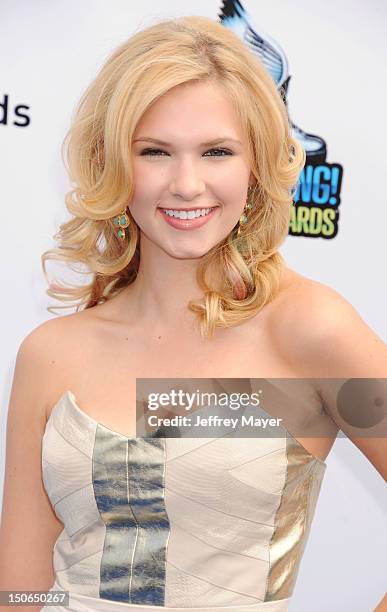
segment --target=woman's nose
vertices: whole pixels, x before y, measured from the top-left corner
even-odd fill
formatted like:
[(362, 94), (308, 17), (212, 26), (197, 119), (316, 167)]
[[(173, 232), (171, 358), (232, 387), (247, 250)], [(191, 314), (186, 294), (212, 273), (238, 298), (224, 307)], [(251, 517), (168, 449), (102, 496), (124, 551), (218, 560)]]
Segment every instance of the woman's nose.
[(170, 182), (170, 191), (172, 195), (181, 197), (188, 200), (192, 199), (202, 194), (205, 190), (205, 183), (198, 170), (192, 162), (182, 162), (174, 168)]

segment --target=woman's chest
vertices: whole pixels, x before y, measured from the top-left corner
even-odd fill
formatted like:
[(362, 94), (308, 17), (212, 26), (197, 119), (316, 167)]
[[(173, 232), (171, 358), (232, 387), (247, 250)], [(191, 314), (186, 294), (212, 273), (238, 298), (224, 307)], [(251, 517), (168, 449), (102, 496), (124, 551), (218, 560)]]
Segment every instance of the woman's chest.
[[(114, 336), (114, 342), (103, 336), (90, 343), (85, 342), (84, 347), (79, 355), (79, 366), (72, 368), (71, 377), (76, 369), (76, 379), (89, 395), (94, 388), (95, 406), (102, 405), (98, 398), (111, 398), (115, 406), (135, 405), (136, 397), (136, 384), (139, 379), (204, 379), (217, 378), (221, 379), (262, 378), (294, 378), (303, 376), (303, 372), (295, 366), (281, 350), (265, 325), (247, 325), (229, 329), (209, 340), (203, 339), (197, 334), (191, 335), (179, 330), (178, 325), (173, 331), (163, 335), (144, 330), (137, 334), (122, 336)], [(80, 367), (81, 363), (87, 364), (86, 368)]]
[[(178, 329), (167, 337), (144, 332), (138, 336), (114, 336), (115, 342), (110, 341), (105, 337), (86, 341), (78, 344), (80, 348), (71, 360), (65, 360), (64, 377), (54, 399), (66, 390), (71, 390), (77, 399), (79, 408), (96, 421), (128, 437), (139, 435), (138, 424), (144, 409), (144, 404), (150, 392), (154, 394), (168, 393), (172, 390), (193, 393), (199, 391), (222, 394), (250, 394), (257, 391), (261, 380), (272, 379), (292, 379), (295, 383), (303, 377), (303, 372), (290, 365), (265, 326), (250, 328), (246, 326), (241, 329), (236, 328), (210, 342), (203, 342), (194, 337), (179, 333)], [(267, 410), (269, 415), (276, 411), (275, 416), (283, 416), (286, 422), (291, 413), (294, 420), (289, 430), (297, 435), (298, 424), (322, 418), (331, 435), (335, 434), (334, 429), (322, 414), (321, 403), (312, 384), (305, 379), (298, 388), (288, 386), (282, 393), (281, 400)], [(325, 457), (333, 443), (334, 437), (318, 439), (299, 435), (307, 449), (321, 458)], [(288, 401), (289, 392), (297, 402)]]

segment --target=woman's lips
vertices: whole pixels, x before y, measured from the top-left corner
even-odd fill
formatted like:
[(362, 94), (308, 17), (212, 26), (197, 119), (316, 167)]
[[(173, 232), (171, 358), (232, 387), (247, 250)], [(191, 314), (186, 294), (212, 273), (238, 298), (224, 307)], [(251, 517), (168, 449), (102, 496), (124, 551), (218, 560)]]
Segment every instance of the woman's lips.
[(181, 219), (167, 215), (162, 208), (158, 208), (165, 221), (174, 228), (182, 230), (186, 230), (195, 229), (200, 227), (207, 223), (214, 215), (220, 206), (216, 206), (206, 215), (193, 218), (194, 219)]

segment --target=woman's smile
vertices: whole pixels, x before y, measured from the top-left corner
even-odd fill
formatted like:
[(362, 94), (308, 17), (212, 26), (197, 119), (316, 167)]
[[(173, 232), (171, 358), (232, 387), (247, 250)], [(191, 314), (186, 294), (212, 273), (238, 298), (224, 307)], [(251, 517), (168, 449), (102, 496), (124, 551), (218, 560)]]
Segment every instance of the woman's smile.
[(205, 209), (204, 208), (190, 209), (170, 209), (158, 208), (163, 218), (168, 224), (176, 229), (184, 230), (197, 229), (203, 226), (213, 218), (219, 206)]

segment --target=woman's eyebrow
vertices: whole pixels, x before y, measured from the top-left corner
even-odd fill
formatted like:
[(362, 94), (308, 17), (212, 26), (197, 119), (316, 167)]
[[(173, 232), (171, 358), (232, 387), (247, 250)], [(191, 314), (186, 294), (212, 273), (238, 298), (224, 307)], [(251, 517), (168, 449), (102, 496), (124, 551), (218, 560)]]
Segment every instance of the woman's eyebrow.
[[(233, 142), (238, 144), (242, 144), (240, 141), (233, 138), (227, 137), (218, 138), (207, 142), (201, 143), (200, 147), (201, 146), (208, 146), (220, 144), (226, 142)], [(171, 144), (155, 138), (147, 137), (140, 138), (136, 138), (133, 142), (144, 141), (152, 142), (164, 146), (171, 146)]]

